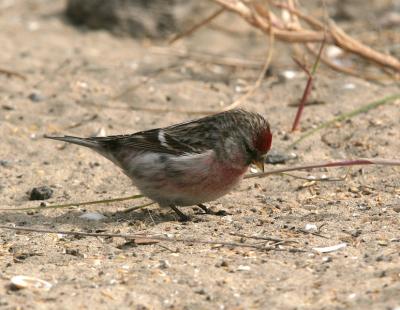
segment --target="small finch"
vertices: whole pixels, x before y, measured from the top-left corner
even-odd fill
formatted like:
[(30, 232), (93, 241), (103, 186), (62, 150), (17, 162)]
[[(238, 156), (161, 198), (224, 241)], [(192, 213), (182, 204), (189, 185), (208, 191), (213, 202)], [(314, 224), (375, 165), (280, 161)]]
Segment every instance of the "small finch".
[(162, 207), (170, 207), (177, 213), (181, 220), (188, 220), (187, 216), (180, 211), (177, 207), (197, 205), (207, 213), (212, 213), (203, 203), (217, 199), (231, 191), (243, 177), (250, 165), (254, 164), (264, 171), (264, 158), (271, 146), (272, 138), (269, 124), (261, 115), (245, 111), (241, 109), (235, 109), (187, 122), (167, 127), (138, 132), (130, 135), (119, 135), (104, 137), (81, 138), (72, 136), (56, 137), (44, 136), (48, 138), (73, 143), (90, 148), (107, 158), (120, 167), (140, 191), (144, 195), (158, 203)]

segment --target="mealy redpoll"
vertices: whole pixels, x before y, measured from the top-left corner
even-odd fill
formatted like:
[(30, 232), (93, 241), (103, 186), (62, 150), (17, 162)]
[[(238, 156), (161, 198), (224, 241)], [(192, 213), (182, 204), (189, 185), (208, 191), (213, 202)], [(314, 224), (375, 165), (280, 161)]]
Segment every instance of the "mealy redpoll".
[(260, 169), (264, 170), (264, 157), (271, 147), (272, 136), (268, 122), (260, 115), (239, 109), (235, 109), (187, 122), (167, 127), (143, 131), (128, 135), (119, 135), (104, 137), (79, 138), (71, 136), (57, 137), (44, 137), (89, 147), (107, 158), (120, 167), (127, 176), (131, 178), (134, 184), (143, 194), (156, 202), (162, 207), (171, 207), (183, 221), (188, 218), (176, 207), (197, 205), (205, 211), (209, 211), (202, 203), (214, 200), (230, 192), (233, 188), (242, 178), (251, 164), (255, 164)]

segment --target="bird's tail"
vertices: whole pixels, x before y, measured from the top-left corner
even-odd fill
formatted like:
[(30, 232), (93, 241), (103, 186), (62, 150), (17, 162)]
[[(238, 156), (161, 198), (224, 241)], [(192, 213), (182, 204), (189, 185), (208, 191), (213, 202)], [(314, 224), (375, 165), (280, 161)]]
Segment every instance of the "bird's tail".
[(87, 147), (93, 149), (97, 150), (100, 147), (99, 142), (89, 138), (82, 138), (78, 137), (70, 136), (57, 137), (44, 135), (45, 138), (62, 141), (79, 145)]

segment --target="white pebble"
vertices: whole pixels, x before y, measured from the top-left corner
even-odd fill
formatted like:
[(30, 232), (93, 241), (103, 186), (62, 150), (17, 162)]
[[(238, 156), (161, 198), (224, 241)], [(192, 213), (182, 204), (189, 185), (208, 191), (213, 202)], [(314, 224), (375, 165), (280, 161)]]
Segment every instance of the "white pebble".
[(239, 271), (248, 271), (252, 268), (249, 266), (243, 265), (239, 265), (237, 269)]
[(50, 290), (52, 286), (52, 284), (46, 281), (40, 279), (22, 275), (19, 275), (12, 277), (10, 281), (12, 285), (19, 289), (28, 288), (33, 288), (45, 290)]
[(327, 253), (336, 251), (344, 248), (348, 246), (347, 245), (346, 243), (341, 243), (339, 244), (327, 247), (317, 247), (312, 249), (320, 253)]
[(289, 80), (294, 78), (296, 77), (298, 73), (296, 71), (290, 70), (286, 70), (281, 73), (281, 74), (284, 78)]
[(330, 46), (326, 48), (326, 55), (330, 58), (337, 58), (344, 54), (342, 49), (337, 47), (338, 46)]
[(318, 229), (318, 227), (314, 224), (309, 223), (305, 225), (305, 230), (308, 231), (316, 232)]
[(348, 90), (352, 90), (356, 88), (356, 85), (352, 83), (347, 83), (343, 85), (343, 89)]
[(99, 221), (107, 218), (102, 214), (95, 212), (87, 212), (89, 213), (85, 213), (78, 217), (80, 218), (88, 220), (97, 221)]

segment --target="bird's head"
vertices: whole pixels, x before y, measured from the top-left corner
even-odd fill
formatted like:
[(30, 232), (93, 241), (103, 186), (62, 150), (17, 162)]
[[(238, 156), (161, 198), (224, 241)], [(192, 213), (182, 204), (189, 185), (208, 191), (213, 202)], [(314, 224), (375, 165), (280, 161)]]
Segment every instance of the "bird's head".
[(259, 131), (255, 136), (253, 142), (254, 150), (252, 154), (253, 155), (251, 163), (257, 166), (260, 170), (264, 172), (264, 167), (265, 157), (269, 150), (270, 150), (272, 142), (272, 134), (269, 127), (270, 126), (263, 128), (262, 127)]
[(261, 115), (257, 113), (248, 112), (241, 109), (235, 109), (217, 115), (220, 122), (217, 134), (223, 142), (217, 153), (223, 155), (220, 157), (229, 162), (234, 164), (238, 167), (248, 166), (252, 164), (256, 165), (259, 169), (264, 170), (264, 166), (265, 156), (271, 148), (272, 140), (272, 135), (268, 121)]
[(264, 171), (264, 167), (265, 157), (271, 147), (272, 141), (272, 134), (268, 122), (263, 118), (253, 125), (251, 129), (252, 132), (250, 141), (247, 141), (250, 143), (245, 144), (246, 151), (248, 156), (248, 160), (250, 164), (254, 164), (256, 166), (262, 171)]

